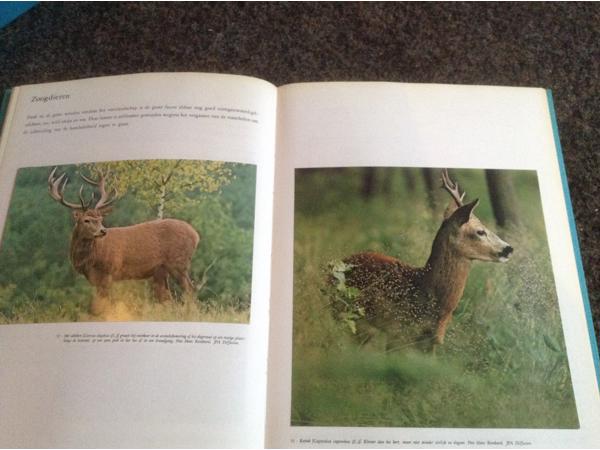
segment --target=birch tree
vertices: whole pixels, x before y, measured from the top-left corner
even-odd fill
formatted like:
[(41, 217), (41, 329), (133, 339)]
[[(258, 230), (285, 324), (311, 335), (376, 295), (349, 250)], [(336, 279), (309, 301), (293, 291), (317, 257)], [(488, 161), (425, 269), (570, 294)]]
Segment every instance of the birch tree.
[(188, 194), (195, 191), (206, 193), (216, 192), (231, 182), (233, 176), (230, 163), (217, 161), (179, 160), (135, 160), (131, 161), (121, 161), (83, 164), (80, 169), (83, 174), (89, 174), (93, 179), (105, 174), (108, 188), (116, 191), (117, 196), (123, 196), (126, 192), (130, 192), (139, 200), (145, 203), (155, 211), (155, 217), (161, 219), (174, 210), (184, 207), (189, 200)]

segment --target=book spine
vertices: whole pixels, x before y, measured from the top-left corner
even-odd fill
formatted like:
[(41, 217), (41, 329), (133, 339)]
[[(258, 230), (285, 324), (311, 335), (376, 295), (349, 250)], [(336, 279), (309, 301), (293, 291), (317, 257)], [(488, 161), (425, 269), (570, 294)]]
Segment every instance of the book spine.
[(10, 101), (14, 94), (16, 94), (16, 89), (7, 88), (4, 92), (0, 106), (0, 163), (2, 162), (4, 151), (6, 145), (7, 139), (9, 132), (9, 116), (8, 112)]
[(8, 88), (10, 89), (6, 89), (3, 95), (2, 101), (0, 104), (0, 136), (1, 136), (4, 129), (4, 123), (8, 106), (12, 91), (12, 89)]
[(547, 98), (553, 131), (555, 145), (565, 200), (572, 241), (578, 273), (580, 287), (585, 310), (592, 353), (593, 354), (597, 381), (600, 389), (600, 361), (597, 343), (594, 330), (593, 320), (589, 298), (582, 261), (578, 236), (574, 216), (566, 171), (562, 149), (560, 142), (556, 117), (553, 100), (552, 92), (548, 88), (547, 92)]

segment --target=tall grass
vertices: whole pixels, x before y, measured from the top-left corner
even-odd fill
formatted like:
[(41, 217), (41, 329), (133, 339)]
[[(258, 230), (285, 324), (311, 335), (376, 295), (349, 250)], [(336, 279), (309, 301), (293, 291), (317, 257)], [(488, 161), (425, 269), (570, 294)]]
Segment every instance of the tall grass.
[(174, 301), (163, 303), (159, 303), (154, 296), (150, 284), (142, 281), (119, 282), (112, 285), (110, 302), (102, 314), (95, 316), (87, 313), (89, 302), (94, 294), (92, 289), (88, 289), (88, 294), (75, 299), (71, 298), (69, 302), (58, 302), (50, 305), (34, 301), (25, 302), (16, 310), (12, 314), (10, 318), (0, 314), (0, 324), (105, 321), (117, 322), (122, 321), (161, 321), (182, 322), (187, 321), (200, 322), (249, 323), (249, 308), (241, 304), (237, 299), (215, 298), (195, 298), (185, 299), (176, 295)]
[[(478, 427), (527, 428), (575, 428), (579, 426), (568, 366), (535, 173), (515, 172), (514, 177), (521, 201), (523, 227), (499, 234), (515, 248), (514, 257), (506, 264), (474, 263), (464, 295), (447, 332), (445, 342), (434, 357), (408, 348), (401, 352), (387, 353), (380, 347), (361, 345), (345, 324), (336, 321), (331, 313), (326, 278), (327, 263), (367, 249), (383, 252), (416, 266), (423, 265), (428, 255), (434, 235), (441, 222), (441, 211), (432, 212), (425, 202), (422, 187), (410, 195), (404, 191), (401, 174), (396, 174), (392, 197), (379, 195), (366, 202), (347, 194), (356, 191), (357, 176), (343, 172), (338, 179), (329, 172), (325, 177), (318, 173), (297, 175), (294, 263), (294, 331), (292, 424), (309, 426)], [(458, 179), (468, 192), (480, 196), (482, 203), (475, 213), (491, 228), (495, 229), (482, 171), (459, 171)]]
[[(177, 302), (165, 305), (159, 304), (152, 293), (148, 282), (114, 283), (112, 290), (113, 303), (106, 314), (96, 317), (87, 314), (94, 290), (90, 283), (73, 269), (69, 255), (73, 223), (70, 212), (47, 195), (47, 179), (52, 167), (23, 168), (18, 171), (0, 246), (0, 324), (14, 323), (65, 322), (92, 320), (195, 321), (248, 322), (250, 306), (256, 167), (252, 165), (226, 163), (232, 175), (229, 183), (214, 192), (203, 192), (200, 184), (194, 189), (188, 185), (180, 192), (171, 192), (165, 216), (187, 221), (199, 232), (201, 239), (193, 258), (189, 273), (194, 283), (201, 289), (194, 301), (185, 305)], [(157, 210), (146, 199), (151, 198), (153, 191), (138, 180), (133, 180), (115, 204), (114, 209), (103, 221), (106, 227), (127, 226), (155, 219)], [(72, 164), (57, 168), (57, 173), (67, 173), (75, 191), (79, 180), (78, 168)], [(68, 188), (66, 194), (74, 197), (75, 193)], [(171, 286), (178, 289), (174, 281)]]

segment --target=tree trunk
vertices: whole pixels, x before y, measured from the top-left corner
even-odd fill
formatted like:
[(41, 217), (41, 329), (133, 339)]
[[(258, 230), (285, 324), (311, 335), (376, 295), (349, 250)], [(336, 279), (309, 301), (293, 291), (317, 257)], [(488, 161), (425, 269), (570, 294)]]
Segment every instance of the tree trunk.
[(166, 200), (166, 184), (162, 184), (161, 186), (157, 216), (158, 219), (163, 219)]
[(421, 169), (425, 184), (429, 205), (432, 211), (436, 211), (436, 199), (435, 195), (436, 185), (436, 180), (435, 169), (426, 168)]
[(361, 194), (365, 200), (369, 200), (375, 192), (376, 184), (376, 168), (372, 167), (363, 168), (362, 179)]
[(167, 177), (160, 177), (161, 184), (160, 185), (160, 193), (158, 210), (157, 215), (157, 219), (163, 219), (164, 215), (164, 211), (167, 198), (167, 186), (179, 165), (181, 164), (182, 160), (177, 160), (169, 173)]
[(387, 167), (389, 168), (384, 168), (380, 170), (383, 172), (382, 187), (382, 193), (388, 197), (390, 197), (390, 196), (392, 192), (392, 186), (393, 176), (395, 169), (391, 168)]
[(504, 170), (492, 170), (488, 169), (485, 172), (492, 207), (496, 222), (498, 226), (502, 227), (519, 226), (518, 204), (514, 189), (512, 178), (510, 174)]
[(409, 193), (414, 193), (416, 185), (416, 182), (414, 174), (413, 169), (409, 168), (403, 168), (402, 171), (406, 189)]

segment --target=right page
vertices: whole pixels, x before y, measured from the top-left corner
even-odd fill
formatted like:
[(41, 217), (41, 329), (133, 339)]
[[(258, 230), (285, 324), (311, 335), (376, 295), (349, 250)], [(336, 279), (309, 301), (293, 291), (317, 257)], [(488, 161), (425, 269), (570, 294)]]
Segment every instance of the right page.
[(279, 89), (273, 240), (273, 259), (267, 428), (267, 445), (278, 447), (587, 447), (600, 445), (600, 404), (594, 355), (580, 275), (570, 226), (562, 159), (554, 131), (550, 95), (543, 89), (382, 83), (316, 83), (285, 86)]

